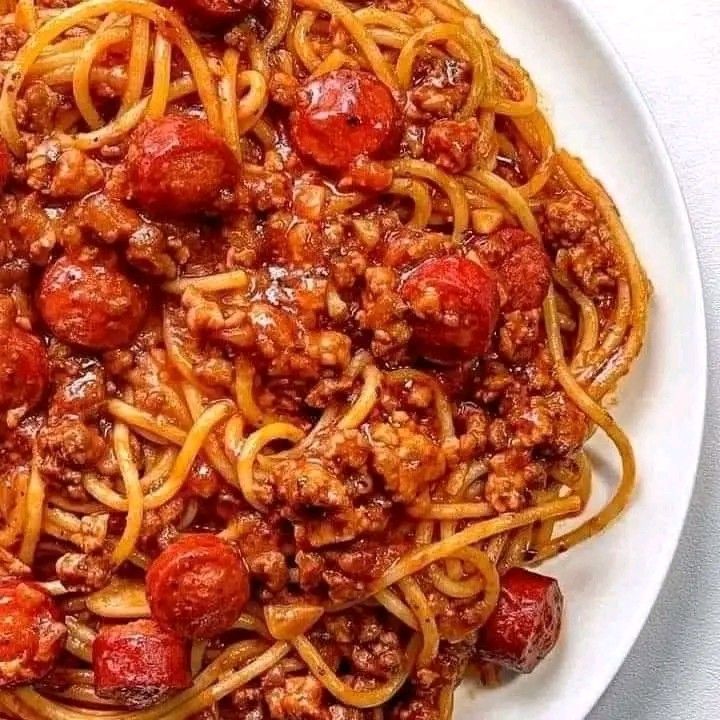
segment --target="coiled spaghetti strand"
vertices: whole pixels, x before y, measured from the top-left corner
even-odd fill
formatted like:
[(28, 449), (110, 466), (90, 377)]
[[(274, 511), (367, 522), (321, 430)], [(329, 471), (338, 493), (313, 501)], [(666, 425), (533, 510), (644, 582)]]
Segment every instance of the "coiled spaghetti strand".
[(150, 39), (150, 22), (144, 17), (133, 17), (132, 24), (130, 53), (128, 63), (128, 78), (127, 83), (118, 112), (119, 118), (141, 99), (149, 59)]
[(122, 535), (113, 550), (111, 560), (116, 566), (122, 564), (131, 554), (140, 535), (143, 517), (143, 493), (136, 465), (132, 458), (129, 440), (129, 432), (126, 425), (118, 422), (113, 427), (113, 447), (125, 488), (127, 503), (126, 525)]
[(390, 162), (393, 171), (399, 175), (417, 176), (430, 181), (442, 189), (450, 202), (453, 212), (453, 236), (457, 241), (469, 226), (469, 208), (466, 194), (460, 182), (446, 173), (440, 170), (433, 164), (422, 160), (406, 159), (401, 159)]
[(102, 33), (93, 34), (79, 54), (73, 73), (73, 91), (76, 105), (87, 125), (92, 129), (97, 129), (103, 125), (104, 121), (94, 106), (90, 91), (90, 77), (91, 67), (96, 58), (110, 47), (128, 42), (130, 35), (126, 28), (111, 28)]
[(470, 62), (472, 70), (472, 79), (470, 89), (463, 105), (458, 114), (458, 118), (463, 119), (473, 116), (487, 95), (489, 85), (488, 74), (492, 68), (487, 62), (487, 58), (478, 41), (469, 35), (462, 26), (449, 23), (439, 23), (430, 25), (418, 31), (407, 40), (398, 57), (396, 67), (397, 76), (402, 88), (407, 90), (411, 85), (414, 62), (422, 49), (428, 44), (440, 41), (457, 43), (463, 50)]
[(162, 33), (158, 32), (155, 37), (153, 53), (153, 83), (146, 111), (147, 117), (152, 118), (162, 117), (165, 113), (170, 94), (170, 81), (172, 46), (169, 41)]
[(331, 694), (343, 703), (352, 707), (363, 708), (378, 707), (389, 701), (397, 692), (404, 683), (415, 663), (420, 650), (421, 642), (416, 634), (413, 638), (406, 651), (406, 657), (402, 668), (388, 681), (383, 685), (370, 689), (357, 689), (353, 688), (339, 678), (323, 659), (317, 649), (303, 634), (292, 642), (295, 649), (313, 674), (325, 687)]
[(385, 58), (375, 42), (373, 41), (364, 25), (358, 20), (350, 9), (339, 0), (299, 0), (298, 4), (302, 7), (311, 9), (316, 11), (325, 12), (339, 21), (351, 37), (367, 60), (374, 72), (382, 82), (392, 88), (398, 87), (398, 79), (395, 72)]
[(163, 30), (171, 41), (183, 52), (189, 64), (210, 123), (218, 132), (222, 132), (222, 121), (215, 84), (204, 55), (182, 21), (174, 12), (147, 0), (87, 0), (65, 10), (39, 27), (17, 54), (5, 78), (0, 99), (0, 132), (15, 155), (21, 158), (25, 153), (24, 144), (18, 130), (15, 115), (17, 97), (29, 69), (45, 47), (63, 33), (84, 21), (113, 11), (139, 15), (163, 26)]
[(601, 531), (618, 516), (628, 503), (635, 484), (635, 462), (633, 449), (627, 437), (606, 410), (593, 399), (578, 383), (566, 363), (559, 330), (553, 290), (551, 290), (544, 306), (546, 332), (557, 375), (563, 388), (570, 398), (592, 421), (602, 429), (616, 446), (622, 462), (622, 472), (619, 485), (611, 501), (596, 515), (577, 528), (553, 540), (545, 546), (537, 548), (534, 559), (539, 562), (567, 549)]

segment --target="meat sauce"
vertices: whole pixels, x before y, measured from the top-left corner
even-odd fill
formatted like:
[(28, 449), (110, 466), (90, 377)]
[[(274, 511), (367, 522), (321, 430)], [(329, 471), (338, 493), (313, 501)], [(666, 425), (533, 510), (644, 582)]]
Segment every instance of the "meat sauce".
[[(244, 495), (234, 474), (242, 444), (233, 445), (233, 425), (225, 417), (193, 460), (183, 487), (169, 502), (145, 512), (137, 550), (149, 561), (144, 582), (151, 619), (93, 619), (92, 661), (96, 695), (130, 707), (148, 707), (191, 685), (190, 642), (209, 641), (209, 658), (221, 650), (243, 614), (268, 604), (332, 605), (355, 601), (414, 545), (412, 513), (430, 502), (450, 502), (436, 488), (463, 462), (488, 468), (472, 486), (475, 500), (497, 513), (524, 509), (546, 487), (551, 470), (572, 465), (590, 428), (554, 377), (540, 313), (558, 260), (595, 303), (607, 309), (614, 286), (614, 265), (600, 237), (598, 214), (582, 195), (552, 185), (536, 200), (542, 240), (501, 212), (453, 237), (449, 209), (432, 190), (433, 225), (415, 228), (407, 202), (385, 193), (397, 178), (386, 160), (401, 157), (426, 160), (455, 178), (490, 150), (478, 120), (452, 120), (469, 85), (467, 63), (428, 57), (419, 62), (408, 92), (393, 91), (367, 70), (345, 67), (293, 83), (273, 64), (270, 115), (278, 126), (273, 147), (263, 149), (252, 139), (238, 155), (188, 103), (171, 103), (167, 116), (142, 121), (125, 141), (107, 150), (48, 154), (40, 176), (0, 146), (0, 169), (7, 252), (0, 257), (0, 463), (4, 473), (41, 471), (49, 506), (77, 517), (51, 541), (43, 536), (30, 579), (15, 577), (0, 584), (0, 686), (39, 681), (53, 670), (67, 634), (58, 605), (36, 582), (55, 580), (86, 593), (105, 587), (114, 573), (137, 582), (138, 568), (114, 568), (110, 557), (126, 516), (98, 502), (97, 482), (114, 494), (123, 485), (112, 440), (119, 403), (132, 404), (147, 422), (132, 438), (131, 455), (143, 476), (165, 462), (157, 428), (174, 428), (180, 444), (205, 404), (251, 392), (240, 435), (269, 422), (288, 422), (309, 435), (301, 452), (260, 470), (252, 499)], [(513, 567), (502, 576), (498, 605), (489, 617), (463, 598), (444, 598), (440, 624), (456, 642), (443, 641), (431, 667), (416, 670), (390, 709), (390, 718), (435, 718), (442, 687), (457, 684), (471, 657), (519, 672), (529, 672), (552, 650), (561, 628), (562, 594), (554, 579)], [(383, 609), (364, 606), (325, 617), (309, 634), (328, 664), (362, 689), (387, 680), (401, 669), (410, 632)], [(276, 720), (359, 720), (307, 672), (279, 668), (222, 700), (218, 717), (270, 717)], [(220, 35), (254, 9), (248, 0), (180, 0), (174, 6), (197, 28)], [(373, 411), (358, 425), (331, 422), (336, 410), (356, 400), (370, 365), (381, 370)], [(196, 277), (243, 278), (218, 292), (185, 280)], [(448, 396), (451, 434), (438, 417), (438, 387)], [(516, 186), (529, 179), (519, 159), (506, 174)]]

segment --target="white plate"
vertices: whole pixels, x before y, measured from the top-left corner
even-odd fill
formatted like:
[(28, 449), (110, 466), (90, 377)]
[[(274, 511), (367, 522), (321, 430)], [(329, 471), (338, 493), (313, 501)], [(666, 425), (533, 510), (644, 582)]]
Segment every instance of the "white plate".
[[(600, 30), (581, 7), (581, 0), (468, 0), (499, 38), (506, 49), (521, 60), (536, 82), (560, 145), (581, 156), (615, 200), (655, 289), (647, 344), (629, 379), (622, 384), (618, 405), (612, 410), (633, 440), (639, 468), (639, 488), (627, 513), (605, 533), (544, 566), (544, 570), (558, 577), (567, 601), (562, 639), (553, 654), (531, 675), (519, 677), (498, 689), (488, 690), (466, 681), (457, 692), (456, 715), (457, 720), (581, 720), (591, 709), (618, 670), (639, 633), (658, 594), (676, 548), (692, 492), (701, 443), (706, 392), (706, 338), (700, 279), (692, 234), (685, 206), (662, 140), (631, 78)], [(598, 496), (613, 489), (617, 467), (612, 448), (599, 439), (592, 442), (604, 471), (600, 475)]]

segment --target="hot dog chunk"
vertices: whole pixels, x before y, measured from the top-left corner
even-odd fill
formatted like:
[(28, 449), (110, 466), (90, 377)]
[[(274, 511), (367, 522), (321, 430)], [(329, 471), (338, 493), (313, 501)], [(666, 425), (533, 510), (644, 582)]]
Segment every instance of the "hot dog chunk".
[(4, 139), (0, 138), (0, 191), (4, 188), (10, 176), (11, 168), (11, 155), (8, 146)]
[(290, 131), (293, 144), (299, 153), (320, 165), (335, 168), (345, 168), (354, 160), (364, 155), (374, 157), (388, 151), (399, 138), (400, 109), (388, 87), (370, 73), (348, 69), (338, 69), (309, 81), (299, 91), (296, 107), (290, 118)]
[(94, 641), (92, 655), (96, 694), (101, 697), (113, 699), (131, 707), (144, 707), (163, 700), (174, 692), (187, 688), (191, 683), (187, 643), (161, 627), (155, 621), (143, 619), (121, 625), (103, 627)]
[(152, 615), (163, 626), (184, 637), (197, 638), (208, 638), (227, 630), (237, 619), (249, 598), (249, 583), (248, 572), (243, 557), (234, 546), (212, 534), (193, 534), (184, 536), (170, 546), (153, 561), (146, 575), (146, 589)]
[(13, 579), (6, 579), (0, 582), (0, 688), (39, 680), (49, 672), (63, 647), (66, 634), (66, 627), (61, 621), (61, 615), (51, 596), (42, 588), (34, 583)]
[(144, 121), (132, 135), (127, 156), (128, 177), (132, 194), (138, 204), (148, 211), (169, 215), (184, 215), (210, 210), (222, 191), (233, 187), (238, 169), (236, 158), (222, 138), (218, 136), (205, 120), (181, 115), (170, 115), (163, 117)]
[(236, 22), (244, 17), (256, 4), (256, 0), (176, 0), (174, 7), (183, 15), (196, 25), (215, 26)]
[(556, 580), (521, 568), (512, 568), (502, 579), (500, 598), (496, 609), (480, 631), (477, 646), (477, 654), (480, 659), (493, 662), (516, 672), (530, 673), (555, 646), (560, 631), (563, 605), (563, 597)]
[(0, 327), (0, 389), (0, 410), (5, 411), (23, 407), (29, 409), (35, 406), (43, 396), (48, 382), (48, 363), (45, 348), (39, 338), (13, 324)]
[(455, 362), (474, 358), (486, 352), (498, 318), (499, 298), (496, 280), (492, 272), (487, 268), (462, 257), (444, 257), (427, 261), (410, 272), (401, 286), (401, 294), (413, 315), (413, 339), (421, 355), (429, 360), (443, 362)]
[(112, 257), (73, 257), (65, 255), (47, 268), (40, 284), (38, 299), (38, 306), (44, 322), (56, 337), (64, 342), (93, 350), (109, 350), (127, 345), (138, 331), (146, 313), (147, 301), (145, 292), (121, 271)]
[(547, 294), (551, 280), (551, 268), (550, 259), (541, 242), (532, 235), (523, 230), (514, 228), (507, 228), (497, 232), (478, 244), (478, 250), (497, 272), (505, 300), (503, 306), (505, 312), (532, 310), (541, 306)]

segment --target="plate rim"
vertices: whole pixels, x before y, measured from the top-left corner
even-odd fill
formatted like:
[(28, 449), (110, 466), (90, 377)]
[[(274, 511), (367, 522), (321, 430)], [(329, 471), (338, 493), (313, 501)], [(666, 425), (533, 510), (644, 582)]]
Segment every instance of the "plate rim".
[(605, 664), (602, 671), (589, 674), (591, 691), (585, 693), (586, 700), (577, 704), (577, 709), (582, 713), (578, 718), (586, 718), (597, 705), (622, 668), (644, 629), (664, 587), (684, 531), (698, 481), (698, 473), (705, 440), (708, 397), (709, 372), (707, 311), (696, 238), (688, 206), (666, 142), (651, 110), (633, 75), (596, 15), (583, 4), (583, 0), (560, 0), (574, 23), (584, 28), (596, 41), (595, 51), (600, 55), (600, 59), (616, 76), (627, 96), (627, 100), (647, 134), (662, 173), (660, 180), (667, 189), (667, 199), (672, 202), (672, 212), (679, 222), (682, 250), (688, 261), (687, 280), (697, 304), (694, 319), (697, 323), (698, 375), (697, 381), (700, 395), (692, 416), (686, 417), (684, 423), (688, 431), (688, 456), (693, 460), (688, 465), (688, 479), (679, 490), (678, 505), (682, 508), (673, 527), (668, 529), (672, 549), (657, 564), (659, 570), (649, 583), (653, 600), (642, 613), (642, 621), (623, 639), (622, 648), (611, 661)]
[[(587, 625), (590, 635), (578, 624), (565, 644), (572, 652), (556, 652), (536, 678), (518, 678), (520, 688), (500, 687), (498, 701), (487, 698), (485, 709), (476, 683), (464, 683), (456, 710), (458, 719), (470, 720), (480, 712), (499, 720), (507, 716), (523, 720), (529, 712), (549, 719), (582, 720), (594, 710), (621, 670), (655, 608), (678, 550), (697, 484), (707, 429), (709, 349), (707, 311), (694, 229), (684, 194), (666, 143), (649, 106), (622, 56), (601, 25), (603, 11), (592, 12), (581, 0), (547, 0), (543, 3), (513, 0), (464, 0), (471, 12), (478, 14), (513, 57), (518, 57), (538, 85), (541, 109), (548, 117), (560, 145), (586, 161), (588, 170), (617, 200), (622, 217), (637, 245), (641, 262), (660, 279), (641, 362), (651, 374), (660, 369), (652, 384), (645, 384), (635, 398), (640, 403), (625, 405), (621, 392), (619, 406), (640, 409), (646, 397), (656, 397), (655, 386), (683, 403), (680, 443), (671, 443), (671, 454), (660, 453), (673, 471), (672, 479), (654, 460), (654, 450), (648, 451), (642, 424), (625, 425), (642, 460), (641, 487), (633, 497), (642, 514), (630, 510), (633, 522), (629, 530), (622, 518), (597, 539), (611, 555), (616, 544), (632, 553), (633, 536), (654, 559), (639, 566), (636, 554), (629, 563), (644, 576), (619, 572), (609, 584), (617, 588), (607, 593), (599, 586), (596, 602), (581, 584), (580, 592), (588, 607), (587, 619), (603, 618), (605, 625)], [(606, 136), (613, 148), (628, 155), (610, 160), (592, 135), (594, 117), (583, 113), (586, 104), (602, 103), (605, 120), (613, 124), (616, 131)], [(662, 441), (675, 437), (673, 406), (653, 399), (649, 437)], [(647, 172), (653, 200), (645, 207), (645, 193), (639, 194), (625, 181), (632, 170), (633, 147), (627, 145), (628, 137), (642, 144), (637, 158)], [(612, 633), (605, 632), (620, 604), (635, 588), (642, 602), (633, 603), (629, 622), (623, 620)], [(661, 553), (644, 541), (655, 510), (663, 517)], [(571, 38), (569, 53), (549, 46), (550, 61), (542, 61), (544, 47), (553, 42), (556, 27)], [(569, 563), (573, 581), (584, 583), (580, 564)], [(601, 96), (585, 82), (601, 72)], [(567, 75), (573, 80), (569, 91), (555, 86)], [(565, 619), (574, 625), (584, 615), (573, 610)], [(584, 659), (580, 666), (565, 666), (575, 653)], [(661, 258), (658, 265), (652, 250), (657, 235)], [(654, 490), (653, 468), (665, 478)], [(579, 111), (582, 122), (568, 120), (571, 109)], [(673, 267), (673, 258), (682, 272), (678, 274), (665, 270)], [(642, 367), (632, 373), (643, 384)], [(658, 218), (642, 220), (642, 214), (649, 211)], [(677, 343), (677, 330), (690, 342)], [(691, 354), (691, 375), (687, 375), (688, 349)], [(571, 675), (567, 678), (553, 671), (563, 668)], [(678, 280), (682, 294), (670, 290)], [(568, 606), (575, 587), (568, 585)], [(578, 652), (577, 632), (585, 649)], [(593, 641), (594, 633), (606, 638)]]

